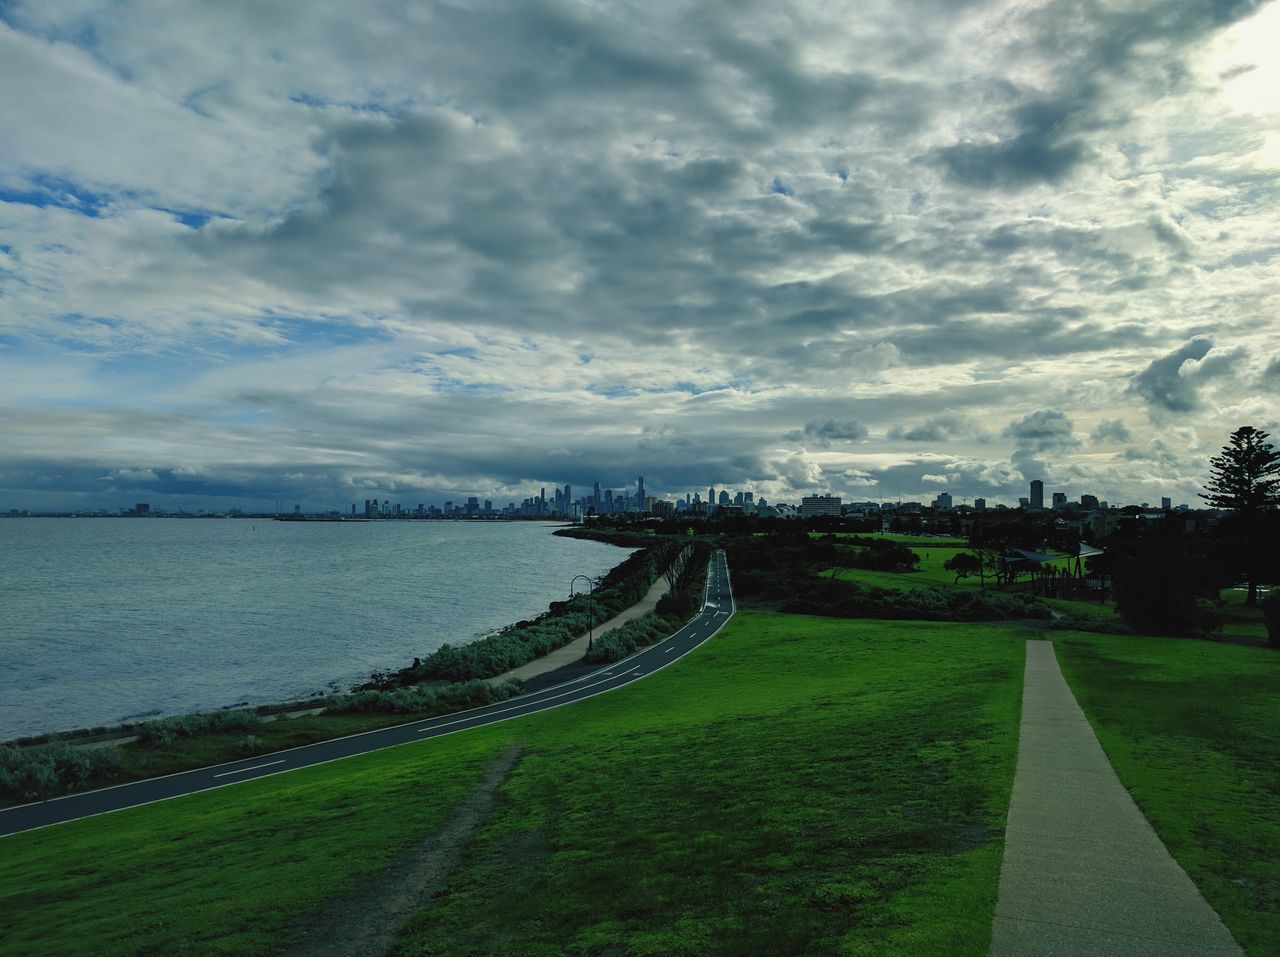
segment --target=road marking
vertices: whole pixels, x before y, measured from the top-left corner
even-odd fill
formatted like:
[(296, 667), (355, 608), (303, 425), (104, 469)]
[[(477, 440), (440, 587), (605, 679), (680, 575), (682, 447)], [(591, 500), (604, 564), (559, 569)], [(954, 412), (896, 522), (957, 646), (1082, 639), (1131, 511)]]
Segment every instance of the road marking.
[(221, 773), (213, 775), (214, 779), (248, 772), (285, 763), (286, 758), (275, 761)]
[(671, 654), (675, 649), (673, 648), (668, 648), (664, 654)]

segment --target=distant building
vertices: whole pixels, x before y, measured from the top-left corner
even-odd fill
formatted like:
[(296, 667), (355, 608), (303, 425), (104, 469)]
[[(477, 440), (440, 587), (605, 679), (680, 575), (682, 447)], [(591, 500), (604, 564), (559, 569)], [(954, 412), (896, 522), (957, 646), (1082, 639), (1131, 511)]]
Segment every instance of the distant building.
[(933, 507), (938, 510), (945, 511), (950, 511), (953, 507), (953, 496), (948, 492), (943, 492), (937, 496), (933, 503)]
[(1052, 508), (1056, 510), (1065, 508), (1067, 504), (1067, 497), (1065, 493), (1059, 492), (1054, 492), (1052, 495)]
[(1080, 498), (1080, 504), (1083, 509), (1095, 511), (1099, 509), (1099, 501), (1096, 496), (1089, 494), (1082, 494)]
[(150, 505), (147, 503), (136, 503), (134, 510), (134, 514), (137, 516), (150, 516)]
[(807, 518), (820, 515), (841, 515), (841, 497), (827, 495), (803, 496), (799, 512), (801, 518)]
[(980, 497), (974, 499), (974, 509), (978, 512), (984, 512), (987, 506), (986, 499)]
[(1166, 511), (1170, 511), (1172, 508), (1172, 502), (1170, 497), (1161, 497), (1161, 506), (1162, 510)]
[(1042, 480), (1032, 480), (1030, 483), (1030, 507), (1034, 509), (1043, 509), (1044, 505), (1044, 484)]

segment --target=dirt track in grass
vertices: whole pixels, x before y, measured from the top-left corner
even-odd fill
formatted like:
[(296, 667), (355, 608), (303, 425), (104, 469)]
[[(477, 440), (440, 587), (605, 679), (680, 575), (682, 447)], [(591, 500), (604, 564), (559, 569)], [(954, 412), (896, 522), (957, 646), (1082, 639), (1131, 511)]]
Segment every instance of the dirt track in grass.
[(519, 760), (521, 748), (517, 743), (504, 750), (489, 766), (479, 786), (466, 798), (443, 828), (403, 857), (399, 863), (363, 884), (357, 891), (329, 903), (324, 909), (299, 923), (291, 937), (292, 945), (285, 953), (286, 957), (344, 957), (351, 954), (384, 954), (393, 944), (401, 927), (430, 900), (459, 861), (464, 850), (492, 808), (498, 788), (506, 780)]

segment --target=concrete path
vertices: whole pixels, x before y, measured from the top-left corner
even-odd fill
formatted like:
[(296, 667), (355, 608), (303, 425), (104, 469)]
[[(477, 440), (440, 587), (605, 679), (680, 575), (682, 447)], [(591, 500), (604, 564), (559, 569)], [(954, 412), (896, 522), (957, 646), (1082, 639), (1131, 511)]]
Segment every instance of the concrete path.
[(1179, 957), (1183, 955), (1242, 955), (1241, 949), (1168, 851), (1116, 776), (1061, 673), (1051, 641), (1028, 640), (1018, 761), (1010, 807), (990, 953), (992, 957), (1030, 957), (1062, 955)]
[[(582, 659), (587, 649), (589, 634), (585, 633), (569, 643), (543, 656), (489, 680), (496, 683), (512, 678), (527, 680), (577, 662)], [(640, 600), (611, 619), (596, 625), (593, 637), (598, 638), (606, 632), (655, 610), (657, 603), (669, 587), (664, 576), (660, 574), (649, 590)]]

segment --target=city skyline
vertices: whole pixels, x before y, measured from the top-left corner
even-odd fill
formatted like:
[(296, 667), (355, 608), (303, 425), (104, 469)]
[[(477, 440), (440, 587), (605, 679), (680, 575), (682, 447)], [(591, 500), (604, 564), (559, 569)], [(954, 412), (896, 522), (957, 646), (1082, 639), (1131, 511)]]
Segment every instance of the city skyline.
[(954, 498), (1016, 504), (1032, 478), (1071, 496), (1196, 503), (1211, 455), (1244, 423), (1280, 434), (1280, 262), (1274, 224), (1280, 220), (1280, 3), (1183, 0), (1074, 9), (1046, 3), (684, 4), (622, 8), (553, 0), (460, 7), (305, 3), (181, 10), (139, 2), (99, 5), (52, 1), (0, 4), (0, 126), (0, 509), (72, 510), (144, 503), (221, 511), (282, 499), (324, 508), (377, 499), (519, 501), (544, 484), (588, 488), (600, 469), (673, 498), (717, 481), (783, 502), (825, 490), (849, 500)]
[[(1134, 498), (1112, 502), (1081, 490), (1074, 500), (1063, 490), (1051, 489), (1051, 505), (1044, 505), (1045, 482), (1035, 478), (1028, 483), (1029, 494), (1012, 503), (984, 497), (958, 497), (943, 489), (931, 501), (877, 497), (849, 500), (821, 489), (800, 495), (800, 501), (770, 501), (753, 490), (708, 486), (706, 500), (698, 489), (682, 495), (652, 494), (641, 475), (634, 494), (625, 488), (594, 483), (575, 499), (572, 484), (554, 485), (549, 499), (544, 485), (537, 494), (504, 503), (474, 495), (434, 502), (404, 502), (387, 498), (364, 498), (363, 503), (351, 502), (348, 509), (334, 503), (318, 507), (275, 497), (268, 508), (233, 508), (217, 513), (204, 509), (189, 510), (180, 505), (166, 509), (145, 501), (113, 508), (84, 509), (79, 512), (142, 516), (182, 514), (220, 514), (329, 515), (346, 518), (530, 517), (581, 520), (592, 515), (644, 514), (662, 518), (674, 515), (708, 516), (725, 507), (769, 517), (803, 517), (807, 514), (841, 514), (843, 510), (918, 510), (982, 512), (996, 509), (1100, 511), (1137, 508), (1168, 512), (1210, 508), (1201, 501), (1174, 503), (1172, 496), (1159, 496), (1159, 506)], [(0, 515), (76, 514), (76, 510), (34, 510), (20, 507), (0, 508)]]

